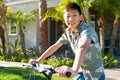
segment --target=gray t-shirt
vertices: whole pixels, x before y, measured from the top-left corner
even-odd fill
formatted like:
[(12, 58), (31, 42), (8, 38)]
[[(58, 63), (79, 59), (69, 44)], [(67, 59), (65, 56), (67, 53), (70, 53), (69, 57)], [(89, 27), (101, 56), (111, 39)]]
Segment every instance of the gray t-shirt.
[(91, 43), (89, 48), (86, 54), (85, 60), (84, 61), (81, 67), (85, 78), (85, 80), (98, 80), (103, 72), (104, 72), (103, 60), (101, 52), (101, 49), (99, 45), (98, 37), (94, 29), (90, 26), (83, 22), (81, 22), (78, 27), (76, 32), (75, 33), (73, 32), (72, 31), (70, 28), (67, 28), (63, 34), (59, 39), (61, 42), (61, 43), (66, 44), (70, 44), (70, 45), (72, 49), (75, 54), (78, 54), (77, 50), (79, 47), (79, 45), (83, 39), (83, 37), (85, 37), (91, 40)]

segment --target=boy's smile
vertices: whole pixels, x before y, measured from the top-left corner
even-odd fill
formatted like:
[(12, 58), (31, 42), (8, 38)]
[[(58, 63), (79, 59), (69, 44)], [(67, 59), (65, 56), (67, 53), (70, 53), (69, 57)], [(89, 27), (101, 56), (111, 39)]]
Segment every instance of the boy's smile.
[(64, 10), (64, 19), (67, 26), (69, 27), (75, 32), (81, 20), (81, 16), (78, 11), (73, 9), (68, 9), (70, 10)]

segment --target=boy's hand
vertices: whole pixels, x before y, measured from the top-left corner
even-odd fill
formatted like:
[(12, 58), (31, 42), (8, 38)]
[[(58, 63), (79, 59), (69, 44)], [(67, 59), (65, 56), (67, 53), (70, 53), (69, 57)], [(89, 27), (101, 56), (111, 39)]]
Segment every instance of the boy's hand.
[(34, 59), (30, 59), (28, 63), (31, 64), (32, 64), (37, 61)]
[[(75, 76), (75, 72), (69, 67), (67, 66), (61, 66), (59, 67), (58, 67), (54, 70), (59, 74), (57, 75), (63, 77), (67, 78), (71, 78)], [(71, 76), (69, 77), (66, 76), (66, 72), (71, 72)]]

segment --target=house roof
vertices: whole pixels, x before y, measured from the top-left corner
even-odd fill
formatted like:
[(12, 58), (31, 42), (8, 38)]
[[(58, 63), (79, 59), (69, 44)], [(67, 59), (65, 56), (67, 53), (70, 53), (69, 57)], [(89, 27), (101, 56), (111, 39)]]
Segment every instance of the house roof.
[[(27, 5), (33, 5), (33, 3), (35, 7), (37, 10), (40, 0), (6, 0), (6, 5), (9, 6), (17, 6), (15, 5), (20, 6), (22, 6), (25, 5), (23, 6)], [(52, 7), (57, 6), (60, 1), (61, 0), (46, 0), (47, 2), (47, 6), (48, 8)], [(33, 7), (34, 6), (32, 6), (32, 7)]]
[[(6, 5), (8, 6), (11, 6), (13, 11), (17, 11), (23, 9), (25, 13), (26, 12), (30, 12), (31, 10), (35, 10), (39, 8), (39, 6), (40, 0), (10, 0), (6, 1)], [(54, 7), (58, 5), (60, 1), (61, 0), (46, 0), (47, 2), (47, 8)]]

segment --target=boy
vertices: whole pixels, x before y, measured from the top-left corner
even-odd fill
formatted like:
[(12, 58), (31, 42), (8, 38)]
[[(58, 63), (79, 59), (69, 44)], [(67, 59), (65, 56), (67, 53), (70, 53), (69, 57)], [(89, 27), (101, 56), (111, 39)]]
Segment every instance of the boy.
[[(71, 2), (73, 3), (68, 3), (65, 8), (63, 12), (64, 16), (64, 20), (67, 27), (65, 31), (62, 36), (61, 36), (57, 42), (50, 47), (36, 60), (30, 60), (29, 63), (31, 63), (35, 61), (39, 63), (46, 58), (51, 55), (58, 49), (63, 45), (66, 44), (70, 44), (70, 45), (72, 49), (75, 54), (75, 57), (74, 62), (72, 67), (65, 66), (61, 66), (57, 68), (56, 67), (56, 72), (57, 70), (59, 76), (66, 77), (65, 74), (65, 73), (69, 71), (72, 75), (69, 77), (76, 77), (73, 79), (78, 80), (105, 80), (104, 69), (102, 57), (100, 47), (98, 42), (98, 38), (96, 33), (92, 27), (83, 22), (82, 23), (82, 18), (80, 6), (75, 3)], [(82, 72), (80, 72), (80, 67), (82, 70)]]

